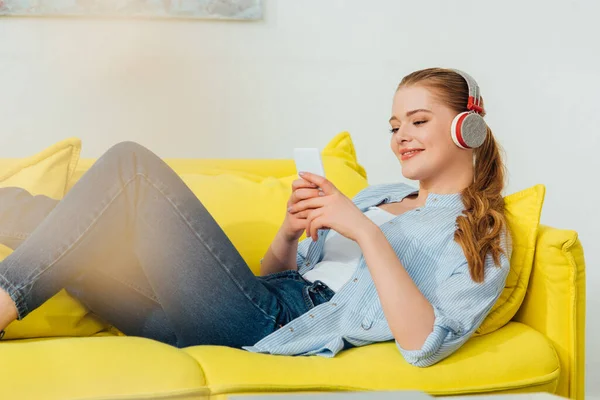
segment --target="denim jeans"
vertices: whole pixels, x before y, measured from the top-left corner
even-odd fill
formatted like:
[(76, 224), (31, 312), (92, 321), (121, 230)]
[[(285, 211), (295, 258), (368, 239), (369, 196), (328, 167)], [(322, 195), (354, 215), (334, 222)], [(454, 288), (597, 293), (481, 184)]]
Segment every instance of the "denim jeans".
[(288, 270), (261, 277), (254, 275), (229, 239), (204, 206), (173, 170), (150, 150), (133, 142), (121, 142), (105, 152), (59, 202), (42, 195), (33, 196), (21, 188), (0, 188), (0, 242), (15, 250), (0, 265), (0, 286), (15, 302), (20, 320), (63, 288), (97, 315), (127, 335), (150, 338), (178, 347), (206, 344), (236, 347), (249, 346), (321, 303), (329, 301), (335, 293), (320, 281), (309, 282), (295, 270)]

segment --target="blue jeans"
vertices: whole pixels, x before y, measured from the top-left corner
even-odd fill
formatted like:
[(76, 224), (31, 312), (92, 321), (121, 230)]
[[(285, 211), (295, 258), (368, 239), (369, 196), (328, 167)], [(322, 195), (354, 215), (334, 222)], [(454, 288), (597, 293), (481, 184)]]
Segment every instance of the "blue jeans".
[(252, 345), (295, 318), (333, 297), (334, 292), (320, 281), (308, 282), (295, 270), (288, 270), (261, 277), (255, 276), (226, 235), (200, 201), (172, 169), (150, 150), (134, 142), (123, 142), (114, 146), (98, 159), (60, 202), (44, 196), (33, 196), (21, 188), (0, 188), (0, 242), (15, 250), (0, 265), (0, 286), (15, 302), (20, 320), (63, 288), (103, 319), (127, 335), (147, 337), (178, 347), (205, 344), (238, 347)]

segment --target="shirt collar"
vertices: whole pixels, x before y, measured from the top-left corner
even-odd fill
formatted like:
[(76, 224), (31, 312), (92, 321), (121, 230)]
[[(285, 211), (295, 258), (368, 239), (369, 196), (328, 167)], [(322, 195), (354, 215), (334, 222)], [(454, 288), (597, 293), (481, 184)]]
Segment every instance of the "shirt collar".
[[(443, 208), (464, 209), (464, 205), (461, 193), (441, 194), (433, 193), (429, 193), (425, 204), (424, 208), (437, 208), (441, 207)], [(401, 183), (392, 185), (392, 189), (389, 194), (382, 200), (386, 202), (399, 202), (409, 195), (418, 193), (420, 189)]]

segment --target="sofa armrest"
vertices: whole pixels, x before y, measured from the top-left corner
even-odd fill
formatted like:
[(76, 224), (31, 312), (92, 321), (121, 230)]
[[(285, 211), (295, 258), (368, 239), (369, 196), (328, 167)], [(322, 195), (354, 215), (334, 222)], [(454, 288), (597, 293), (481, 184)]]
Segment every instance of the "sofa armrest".
[(540, 224), (538, 235), (533, 267), (526, 296), (514, 320), (526, 324), (547, 336), (553, 345), (559, 357), (561, 371), (556, 394), (574, 399), (584, 399), (585, 343), (585, 265), (583, 249), (576, 231), (558, 229)]

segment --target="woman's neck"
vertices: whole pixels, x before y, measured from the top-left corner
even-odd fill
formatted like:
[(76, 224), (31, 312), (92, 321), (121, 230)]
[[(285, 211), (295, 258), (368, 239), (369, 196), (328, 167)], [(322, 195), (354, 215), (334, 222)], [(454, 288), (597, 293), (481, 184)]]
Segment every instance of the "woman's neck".
[(423, 180), (419, 182), (419, 192), (416, 200), (419, 205), (424, 205), (429, 194), (430, 193), (438, 194), (442, 195), (447, 194), (454, 194), (462, 192), (466, 188), (473, 182), (473, 170), (464, 171), (462, 174), (454, 175), (454, 179), (447, 179), (447, 177), (440, 177), (434, 181), (430, 180)]

